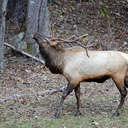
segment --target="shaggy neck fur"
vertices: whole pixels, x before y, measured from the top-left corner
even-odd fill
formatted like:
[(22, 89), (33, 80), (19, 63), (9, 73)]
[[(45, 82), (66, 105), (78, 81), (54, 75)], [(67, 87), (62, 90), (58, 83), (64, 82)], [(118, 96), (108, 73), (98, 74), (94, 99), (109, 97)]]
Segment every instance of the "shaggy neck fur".
[(40, 48), (40, 51), (43, 58), (45, 59), (46, 65), (50, 70), (52, 73), (57, 73), (55, 74), (59, 73), (62, 73), (62, 71), (64, 64), (62, 60), (63, 60), (62, 57), (63, 57), (62, 53), (63, 51), (59, 49), (57, 49), (53, 46), (54, 47), (50, 47), (43, 49), (44, 48)]

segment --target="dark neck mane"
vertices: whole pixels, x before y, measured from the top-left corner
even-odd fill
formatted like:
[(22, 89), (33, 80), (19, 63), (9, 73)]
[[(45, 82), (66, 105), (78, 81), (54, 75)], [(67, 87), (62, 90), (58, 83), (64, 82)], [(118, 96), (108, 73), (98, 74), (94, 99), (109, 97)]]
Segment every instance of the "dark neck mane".
[(41, 54), (44, 59), (45, 59), (46, 65), (50, 70), (52, 73), (57, 73), (55, 74), (59, 73), (62, 73), (62, 69), (64, 65), (62, 61), (63, 60), (62, 57), (63, 57), (62, 54), (62, 50), (58, 49), (57, 49), (54, 47), (50, 47), (46, 49), (40, 49)]

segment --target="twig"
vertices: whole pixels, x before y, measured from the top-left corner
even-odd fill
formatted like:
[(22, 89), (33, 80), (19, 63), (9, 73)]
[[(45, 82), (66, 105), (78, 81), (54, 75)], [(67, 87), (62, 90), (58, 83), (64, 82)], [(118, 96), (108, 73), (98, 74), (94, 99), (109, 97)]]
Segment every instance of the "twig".
[(21, 51), (17, 49), (13, 46), (5, 42), (4, 41), (4, 45), (11, 48), (16, 51), (20, 53), (33, 59), (43, 64), (45, 64), (45, 61), (41, 59), (31, 55), (28, 53), (27, 52)]

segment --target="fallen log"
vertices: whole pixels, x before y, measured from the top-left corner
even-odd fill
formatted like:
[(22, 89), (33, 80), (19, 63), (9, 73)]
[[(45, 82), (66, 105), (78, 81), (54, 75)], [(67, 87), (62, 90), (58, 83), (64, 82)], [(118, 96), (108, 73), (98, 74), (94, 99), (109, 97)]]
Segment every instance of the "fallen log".
[(42, 91), (38, 92), (24, 93), (20, 94), (22, 93), (18, 94), (16, 94), (9, 96), (3, 97), (5, 98), (0, 98), (0, 102), (2, 102), (2, 103), (8, 100), (14, 100), (20, 98), (32, 96), (39, 96), (50, 95), (54, 94), (58, 92), (63, 92), (65, 88), (64, 87), (60, 88), (51, 90)]
[(31, 55), (32, 54), (26, 53), (28, 52), (21, 51), (17, 49), (13, 46), (5, 42), (4, 41), (4, 45), (13, 49), (13, 50), (18, 52), (22, 54), (35, 60), (43, 64), (45, 64), (45, 61), (41, 59)]

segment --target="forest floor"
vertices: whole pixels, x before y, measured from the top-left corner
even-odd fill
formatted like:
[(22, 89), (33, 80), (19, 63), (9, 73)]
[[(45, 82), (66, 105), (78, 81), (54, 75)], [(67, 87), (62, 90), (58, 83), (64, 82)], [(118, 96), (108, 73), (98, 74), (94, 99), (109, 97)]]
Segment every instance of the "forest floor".
[(0, 128), (128, 128), (128, 101), (127, 99), (119, 117), (113, 118), (112, 119), (112, 115), (116, 109), (119, 102), (120, 97), (119, 92), (116, 87), (112, 80), (107, 80), (104, 84), (90, 83), (81, 83), (81, 107), (82, 115), (75, 118), (76, 106), (76, 101), (75, 96), (73, 91), (66, 99), (63, 106), (63, 110), (59, 119), (56, 119), (54, 116), (58, 102), (60, 101), (62, 92), (60, 92), (50, 95), (46, 93), (42, 93), (40, 96), (40, 92), (44, 92), (47, 90), (51, 90), (66, 87), (67, 82), (62, 76), (58, 75), (51, 74), (48, 69), (41, 64), (37, 62), (28, 61), (20, 62), (21, 58), (15, 62), (11, 62), (7, 65), (7, 69), (5, 74), (0, 76), (1, 77), (0, 82), (1, 87), (0, 88)]
[[(63, 110), (59, 119), (57, 119), (53, 116), (56, 110), (56, 107), (61, 98), (62, 92), (59, 92), (51, 95), (46, 93), (41, 93), (50, 90), (66, 87), (67, 82), (63, 76), (59, 75), (51, 74), (47, 68), (43, 65), (39, 63), (22, 56), (13, 56), (11, 55), (6, 57), (6, 71), (4, 74), (0, 74), (0, 128), (128, 128), (128, 102), (127, 97), (120, 116), (112, 119), (112, 115), (115, 111), (119, 103), (120, 95), (118, 90), (115, 85), (111, 79), (101, 84), (97, 83), (81, 83), (81, 107), (82, 115), (77, 117), (74, 116), (76, 111), (76, 101), (75, 96), (73, 91), (66, 99), (63, 106)], [(100, 15), (95, 12), (93, 2), (88, 2), (76, 3), (73, 1), (69, 1), (71, 2), (65, 0), (66, 3), (62, 4), (62, 3), (51, 5), (49, 9), (51, 13), (51, 21), (55, 21), (54, 32), (55, 30), (55, 36), (63, 38), (67, 38), (74, 34), (81, 35), (87, 33), (92, 36), (95, 35), (94, 46), (92, 49), (99, 50), (118, 50), (127, 52), (127, 48), (126, 46), (128, 39), (127, 25), (125, 23), (126, 19), (125, 18), (125, 5), (124, 1), (116, 1), (112, 3), (109, 0), (110, 5), (106, 6), (107, 1), (100, 3), (100, 9), (106, 8), (110, 14), (110, 18), (103, 17), (102, 10)], [(108, 15), (105, 13), (106, 17)]]

